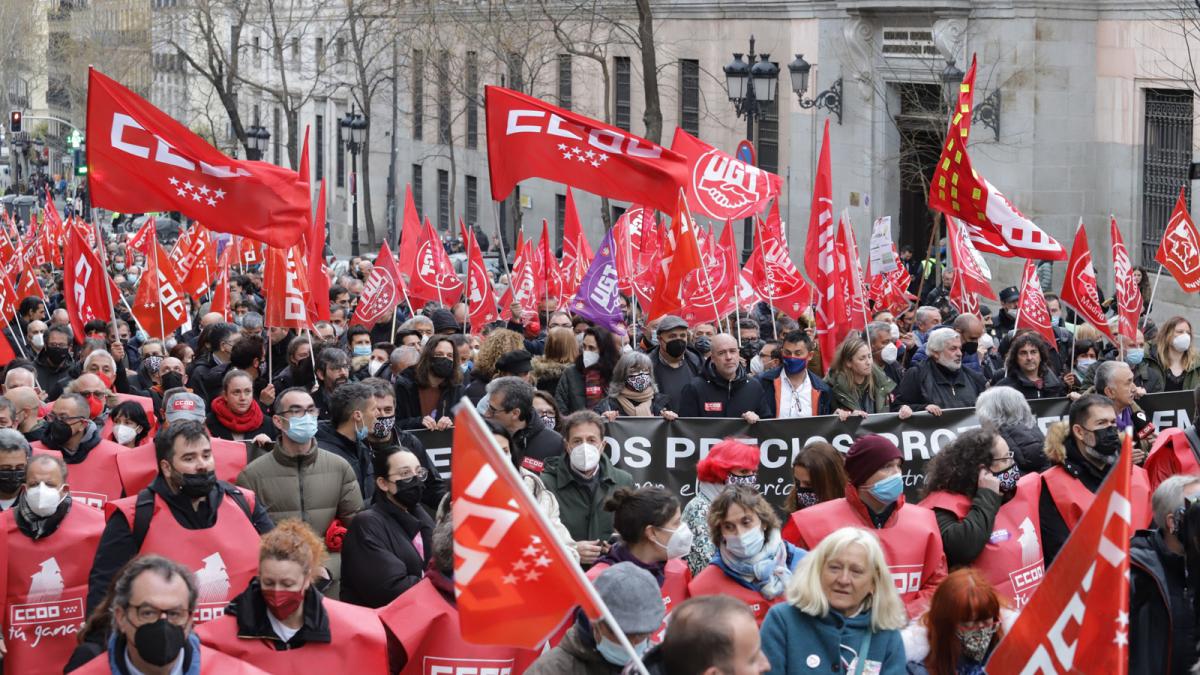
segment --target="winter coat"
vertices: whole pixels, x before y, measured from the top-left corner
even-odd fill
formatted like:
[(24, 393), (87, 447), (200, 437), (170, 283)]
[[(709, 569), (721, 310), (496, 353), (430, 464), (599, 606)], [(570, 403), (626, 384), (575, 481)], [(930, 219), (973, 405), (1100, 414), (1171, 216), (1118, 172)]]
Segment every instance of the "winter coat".
[[(580, 410), (587, 409), (586, 380), (576, 365), (571, 365), (564, 369), (554, 392), (554, 397), (560, 412), (564, 416)], [(609, 384), (607, 380), (602, 378), (600, 385), (606, 391)]]
[[(782, 394), (782, 384), (779, 379), (782, 375), (782, 368), (775, 368), (762, 372), (756, 379), (765, 391), (769, 413), (768, 418), (778, 418)], [(813, 416), (830, 415), (834, 412), (834, 400), (832, 391), (829, 385), (811, 369), (805, 371), (816, 399), (813, 408)]]
[(669, 397), (671, 401), (679, 401), (685, 386), (692, 378), (701, 374), (703, 367), (704, 359), (697, 353), (689, 349), (684, 352), (681, 365), (677, 368), (666, 364), (659, 349), (655, 348), (648, 355), (652, 363), (654, 379), (661, 393)]
[(1158, 530), (1138, 530), (1133, 537), (1130, 547), (1129, 662), (1129, 673), (1160, 673), (1164, 675), (1182, 675), (1189, 672), (1189, 667), (1195, 660), (1196, 619), (1185, 593), (1185, 566), (1183, 556), (1170, 552)]
[[(847, 618), (832, 608), (824, 617), (814, 617), (787, 603), (780, 603), (770, 609), (761, 627), (762, 650), (771, 665), (771, 672), (787, 675), (817, 672), (846, 672), (842, 659), (843, 655), (859, 651), (870, 628), (871, 615), (869, 611)], [(883, 675), (903, 675), (905, 671), (905, 653), (899, 630), (883, 630), (873, 634), (866, 656), (867, 662), (864, 672), (874, 672)], [(880, 663), (879, 669), (872, 669), (871, 661)]]
[[(1149, 371), (1153, 372), (1158, 381), (1162, 381), (1165, 391), (1168, 369), (1164, 360), (1159, 357), (1155, 345), (1147, 345), (1144, 363)], [(1200, 358), (1192, 362), (1189, 368), (1182, 373), (1182, 387), (1179, 391), (1192, 392), (1200, 385)]]
[[(402, 593), (421, 581), (432, 550), (433, 520), (421, 504), (411, 511), (402, 509), (381, 493), (371, 507), (357, 514), (350, 523), (343, 543), (341, 600), (366, 607), (378, 608), (388, 604)], [(415, 545), (418, 538), (421, 543), (421, 550)]]
[(827, 381), (833, 396), (834, 408), (848, 411), (863, 410), (869, 413), (889, 412), (892, 393), (897, 385), (877, 366), (872, 365), (873, 392), (865, 387), (860, 391), (847, 377), (831, 373)]
[(564, 441), (561, 436), (555, 431), (546, 427), (538, 415), (532, 414), (525, 427), (512, 434), (510, 443), (512, 455), (519, 462), (525, 458), (529, 457), (540, 462), (544, 462), (552, 457), (561, 456), (565, 449)]
[(348, 462), (356, 475), (363, 501), (369, 502), (374, 493), (374, 475), (372, 462), (371, 451), (365, 442), (345, 437), (329, 422), (319, 422), (316, 440), (320, 448), (340, 456)]
[(1049, 462), (1046, 457), (1043, 448), (1045, 441), (1045, 436), (1036, 424), (1031, 425), (1013, 424), (1009, 423), (1000, 426), (998, 432), (1007, 443), (1022, 474), (1039, 472), (1049, 467)]
[[(595, 413), (602, 414), (609, 411), (616, 411), (619, 417), (627, 416), (624, 409), (616, 397), (609, 396), (601, 400), (593, 409)], [(660, 416), (663, 410), (671, 410), (671, 400), (667, 395), (660, 393), (656, 393), (651, 400), (651, 414), (654, 416)]]
[(558, 384), (564, 371), (574, 364), (548, 360), (543, 356), (532, 357), (531, 366), (536, 389), (547, 392), (552, 395), (556, 393)]
[(1017, 390), (1028, 400), (1047, 398), (1057, 398), (1066, 396), (1067, 388), (1065, 384), (1059, 376), (1051, 370), (1047, 369), (1043, 376), (1043, 383), (1040, 389), (1020, 371), (1009, 371), (1008, 376), (998, 381), (994, 386), (1006, 386)]
[(741, 365), (732, 379), (728, 380), (719, 375), (711, 361), (706, 362), (699, 375), (684, 387), (676, 412), (682, 417), (737, 418), (748, 412), (754, 412), (761, 418), (772, 417), (771, 398), (759, 380), (752, 378)]
[(252, 461), (237, 477), (237, 485), (254, 492), (257, 500), (276, 522), (286, 518), (299, 518), (310, 526), (321, 537), (335, 518), (348, 520), (363, 507), (363, 500), (352, 468), (341, 456), (316, 447), (309, 454), (298, 457), (288, 456), (278, 445), (273, 451)]
[(472, 403), (477, 405), (483, 398), (486, 394), (486, 387), (492, 378), (484, 375), (477, 370), (472, 370), (467, 376), (465, 385), (464, 394)]
[[(927, 675), (928, 671), (924, 662), (928, 658), (930, 649), (927, 629), (922, 621), (912, 621), (900, 631), (907, 660), (907, 674), (912, 675)], [(985, 672), (980, 664), (963, 655), (957, 665), (957, 675), (981, 674)], [(1018, 617), (1020, 613), (1001, 607), (1000, 614), (1000, 621), (1005, 632), (1010, 630)], [(999, 642), (993, 642), (984, 661), (988, 658)]]
[(544, 654), (525, 671), (525, 675), (616, 675), (622, 672), (622, 667), (611, 664), (603, 658), (595, 648), (594, 639), (590, 633), (584, 634), (584, 628), (578, 624), (573, 627), (556, 647)]
[(932, 404), (944, 409), (974, 407), (977, 398), (986, 388), (986, 382), (979, 373), (964, 367), (952, 372), (938, 365), (935, 361), (928, 360), (911, 368), (905, 372), (891, 405), (892, 411), (898, 411), (904, 404), (916, 409)]
[(583, 478), (571, 468), (568, 457), (561, 453), (547, 460), (541, 478), (547, 489), (556, 496), (559, 504), (560, 519), (575, 541), (607, 540), (613, 533), (613, 513), (604, 510), (603, 504), (617, 488), (634, 486), (632, 476), (623, 470), (615, 468), (607, 455), (602, 453), (598, 470), (593, 483)]
[(578, 553), (573, 545), (573, 538), (562, 522), (559, 503), (556, 495), (548, 490), (539, 475), (523, 467), (518, 467), (518, 472), (533, 498), (535, 503), (553, 529), (566, 546), (566, 550), (575, 562), (578, 562)]
[(424, 429), (422, 420), (432, 412), (435, 419), (451, 416), (453, 407), (459, 403), (465, 392), (465, 387), (461, 384), (443, 387), (435, 411), (421, 410), (420, 387), (413, 378), (415, 372), (410, 368), (394, 382), (396, 427), (400, 429)]
[[(215, 413), (209, 412), (206, 418), (206, 426), (212, 437), (230, 440), (243, 440), (248, 442), (260, 434), (264, 434), (275, 440), (278, 436), (279, 432), (273, 424), (270, 413), (264, 411), (262, 422), (258, 428), (242, 433), (242, 439), (235, 439), (235, 432), (223, 425)], [(259, 405), (255, 401), (252, 405)]]

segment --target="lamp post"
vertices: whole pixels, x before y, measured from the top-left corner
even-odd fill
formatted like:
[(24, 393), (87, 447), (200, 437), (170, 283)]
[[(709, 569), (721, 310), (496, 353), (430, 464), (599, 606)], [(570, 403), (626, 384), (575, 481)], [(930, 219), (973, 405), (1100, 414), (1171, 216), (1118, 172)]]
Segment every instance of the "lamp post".
[(352, 200), (352, 217), (351, 250), (352, 255), (356, 256), (360, 255), (360, 246), (358, 220), (358, 210), (356, 176), (357, 166), (357, 157), (362, 148), (363, 138), (368, 125), (367, 117), (355, 112), (353, 106), (340, 121), (340, 126), (348, 132), (349, 141), (347, 143), (347, 147), (352, 157), (350, 182), (349, 186)]
[(788, 66), (793, 91), (797, 96), (799, 105), (803, 109), (817, 108), (826, 110), (837, 118), (838, 124), (842, 125), (842, 92), (843, 80), (839, 77), (828, 90), (822, 91), (812, 98), (804, 98), (809, 86), (810, 72), (813, 66), (803, 58), (803, 54), (796, 54), (794, 59)]
[(251, 160), (262, 160), (266, 150), (270, 137), (269, 131), (264, 127), (256, 123), (248, 128), (246, 132), (248, 146), (247, 149), (247, 157)]
[[(753, 144), (755, 137), (758, 123), (768, 110), (762, 104), (771, 104), (775, 102), (778, 90), (779, 67), (769, 60), (769, 54), (755, 54), (755, 39), (752, 34), (749, 39), (749, 50), (745, 55), (749, 60), (743, 60), (743, 53), (733, 53), (733, 60), (723, 68), (726, 78), (728, 98), (734, 104), (737, 117), (746, 117), (747, 127), (747, 140)], [(747, 260), (753, 245), (753, 216), (745, 219), (744, 230), (743, 260)], [(759, 61), (754, 61), (757, 55)]]

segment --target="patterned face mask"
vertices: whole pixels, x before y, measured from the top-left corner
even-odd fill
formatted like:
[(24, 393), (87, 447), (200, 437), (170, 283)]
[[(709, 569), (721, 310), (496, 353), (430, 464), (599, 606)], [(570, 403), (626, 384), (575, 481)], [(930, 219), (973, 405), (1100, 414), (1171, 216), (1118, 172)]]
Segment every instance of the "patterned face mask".
[(647, 372), (633, 374), (626, 379), (626, 384), (631, 390), (639, 393), (644, 391), (649, 388), (652, 383), (652, 376)]
[(977, 663), (983, 661), (994, 636), (998, 628), (998, 623), (986, 627), (963, 630), (959, 628), (956, 632), (966, 655)]
[(1017, 484), (1021, 476), (1018, 466), (1014, 463), (1011, 467), (1002, 472), (994, 474), (1000, 483), (1000, 489), (1001, 493), (1007, 495), (1011, 494), (1016, 491)]
[(798, 509), (803, 509), (817, 504), (819, 500), (815, 490), (811, 488), (802, 488), (798, 486), (795, 489), (796, 503)]

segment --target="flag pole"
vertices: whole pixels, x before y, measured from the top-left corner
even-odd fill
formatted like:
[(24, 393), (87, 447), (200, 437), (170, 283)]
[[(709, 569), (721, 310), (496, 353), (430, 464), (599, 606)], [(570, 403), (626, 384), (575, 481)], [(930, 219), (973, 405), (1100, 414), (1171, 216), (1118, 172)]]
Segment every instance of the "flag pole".
[(1155, 277), (1155, 281), (1153, 285), (1149, 300), (1146, 306), (1146, 311), (1142, 318), (1139, 319), (1138, 325), (1139, 331), (1144, 325), (1146, 320), (1148, 320), (1151, 312), (1156, 294), (1157, 287), (1160, 280), (1163, 269), (1163, 265), (1159, 264)]
[[(499, 450), (491, 433), (486, 432), (482, 434), (488, 440), (483, 451), (491, 456), (488, 465), (503, 467), (501, 470), (507, 474), (509, 484), (517, 486), (523, 492), (528, 504), (534, 507), (530, 511), (531, 515), (538, 520), (543, 530), (551, 535), (551, 545), (556, 548), (560, 556), (569, 561), (573, 559), (557, 532), (547, 521), (540, 509), (536, 507), (537, 502), (509, 459)], [(619, 643), (631, 659), (630, 663), (639, 675), (649, 675), (646, 667), (590, 580), (585, 576), (581, 567), (576, 564), (568, 564), (566, 568), (574, 578), (578, 586), (584, 590), (590, 600), (599, 611), (602, 619), (618, 639)], [(477, 428), (486, 430), (487, 426), (473, 404), (464, 396), (454, 409), (456, 415), (460, 410), (472, 417)]]
[(153, 256), (155, 271), (150, 281), (158, 285), (158, 292), (155, 300), (158, 310), (160, 325), (160, 337), (165, 345), (166, 340), (165, 335), (165, 323), (163, 313), (161, 283), (158, 277), (158, 268), (159, 262), (157, 259), (158, 243), (155, 226), (151, 231), (152, 239), (152, 248), (150, 254), (147, 255), (148, 260)]
[[(27, 358), (26, 353), (22, 345), (22, 340), (18, 339), (11, 340), (17, 347), (21, 354), (21, 358)], [(9, 317), (8, 322), (10, 334), (16, 335), (18, 331), (14, 328), (13, 323), (13, 319)]]
[(110, 312), (110, 326), (114, 334), (117, 333), (115, 321), (116, 317), (111, 288), (112, 283), (107, 271), (108, 267), (107, 255), (102, 234), (98, 222), (94, 222), (93, 227), (96, 233), (98, 250), (103, 274), (105, 278), (103, 281)]
[[(760, 256), (762, 263), (762, 273), (767, 283), (763, 285), (768, 291), (767, 295), (768, 299), (768, 303), (771, 313), (773, 328), (776, 332), (776, 339), (782, 339), (778, 334), (777, 322), (775, 316), (774, 297), (770, 290), (774, 288), (774, 284), (771, 282), (769, 268), (765, 253), (765, 247), (762, 234), (761, 229), (757, 227), (757, 216), (754, 227), (759, 231), (756, 231)], [(739, 340), (739, 349), (740, 347), (740, 338)]]

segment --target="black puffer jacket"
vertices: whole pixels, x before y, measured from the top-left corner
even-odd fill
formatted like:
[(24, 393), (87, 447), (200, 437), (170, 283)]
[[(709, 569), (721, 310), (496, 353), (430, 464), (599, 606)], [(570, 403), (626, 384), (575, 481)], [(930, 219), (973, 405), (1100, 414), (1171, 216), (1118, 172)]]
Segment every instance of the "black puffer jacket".
[(1060, 377), (1054, 372), (1047, 369), (1043, 376), (1042, 387), (1038, 388), (1034, 382), (1030, 380), (1021, 372), (1010, 371), (1008, 376), (998, 381), (995, 386), (1007, 386), (1020, 391), (1027, 400), (1046, 398), (1057, 398), (1066, 396), (1067, 387)]
[(904, 405), (908, 405), (915, 410), (932, 404), (944, 409), (974, 407), (978, 396), (986, 389), (986, 382), (981, 374), (962, 366), (956, 371), (950, 371), (930, 359), (906, 371), (897, 389), (891, 406), (893, 411), (898, 411)]
[[(396, 404), (395, 414), (396, 418), (396, 429), (423, 429), (422, 419), (432, 412), (421, 410), (420, 388), (414, 379), (416, 369), (410, 368), (397, 378), (394, 385)], [(435, 412), (435, 419), (452, 415), (452, 408), (458, 404), (464, 395), (464, 386), (460, 383), (442, 388)]]
[(1195, 658), (1195, 619), (1185, 593), (1184, 561), (1182, 556), (1167, 550), (1161, 534), (1155, 530), (1140, 530), (1131, 538), (1130, 553), (1129, 659), (1131, 673), (1160, 673), (1164, 675), (1184, 675)]
[(1007, 443), (1022, 474), (1040, 472), (1049, 467), (1049, 462), (1045, 455), (1043, 448), (1045, 437), (1038, 426), (1034, 425), (1005, 424), (1000, 426), (998, 432)]
[(747, 412), (753, 412), (762, 418), (771, 416), (771, 401), (766, 390), (758, 380), (749, 376), (741, 365), (732, 380), (727, 380), (717, 373), (711, 361), (706, 362), (700, 374), (684, 387), (678, 407), (678, 414), (683, 417), (736, 418)]

